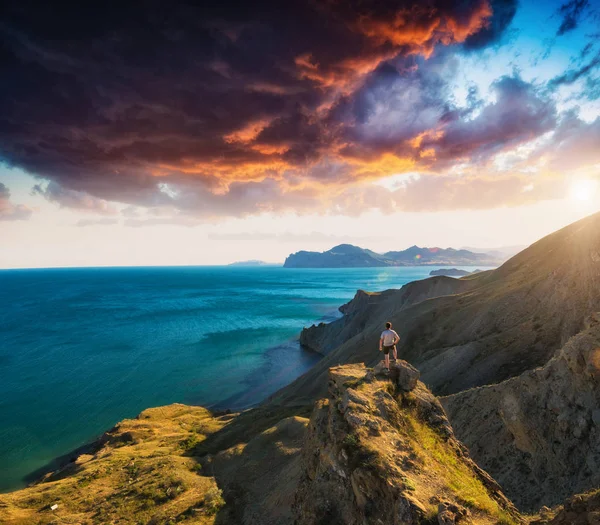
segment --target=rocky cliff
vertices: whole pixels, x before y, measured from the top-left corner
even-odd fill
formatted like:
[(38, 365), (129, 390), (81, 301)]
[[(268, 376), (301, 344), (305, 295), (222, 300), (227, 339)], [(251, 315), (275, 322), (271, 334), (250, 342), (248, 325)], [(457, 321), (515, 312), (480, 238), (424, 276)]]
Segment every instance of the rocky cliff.
[(579, 494), (569, 498), (564, 504), (559, 506), (554, 509), (544, 508), (540, 511), (540, 516), (530, 522), (530, 525), (595, 525), (600, 523), (600, 490), (595, 490), (588, 493)]
[(510, 502), (504, 497), (498, 485), (469, 458), (465, 448), (457, 441), (441, 406), (435, 397), (417, 380), (418, 372), (404, 362), (392, 366), (392, 381), (361, 365), (341, 366), (330, 370), (328, 397), (317, 402), (310, 421), (302, 453), (304, 470), (294, 506), (297, 525), (327, 524), (332, 525), (394, 524), (517, 523), (522, 520)]
[(300, 343), (309, 348), (324, 355), (356, 336), (361, 334), (373, 324), (374, 319), (379, 319), (393, 312), (398, 312), (427, 299), (460, 293), (469, 290), (474, 287), (476, 281), (455, 279), (444, 276), (438, 276), (424, 280), (410, 282), (398, 290), (388, 290), (381, 292), (371, 292), (359, 290), (351, 301), (341, 306), (339, 310), (344, 316), (338, 320), (327, 324), (323, 323), (304, 329), (300, 335)]
[(474, 459), (500, 482), (508, 496), (522, 509), (533, 511), (544, 505), (552, 506), (562, 502), (566, 497), (600, 486), (600, 316), (596, 314), (589, 317), (584, 330), (569, 340), (546, 365), (499, 384), (473, 389), (447, 397), (442, 400), (460, 440), (468, 446)]

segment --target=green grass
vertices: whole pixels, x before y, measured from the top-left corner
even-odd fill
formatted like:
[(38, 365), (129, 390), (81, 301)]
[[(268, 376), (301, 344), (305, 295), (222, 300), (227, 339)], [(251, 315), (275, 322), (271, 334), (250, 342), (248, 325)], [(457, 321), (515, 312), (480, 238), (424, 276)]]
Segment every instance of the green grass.
[(411, 491), (416, 491), (416, 487), (413, 481), (409, 478), (403, 475), (402, 480), (405, 489)]
[(185, 454), (192, 451), (202, 442), (202, 440), (199, 435), (195, 434), (190, 435), (180, 442), (180, 446), (183, 450)]
[(203, 506), (205, 510), (208, 515), (213, 515), (217, 513), (225, 504), (225, 500), (222, 496), (222, 490), (215, 486), (207, 491), (205, 494), (203, 502)]
[[(484, 512), (498, 519), (499, 523), (510, 525), (515, 523), (512, 517), (500, 507), (496, 501), (492, 499), (482, 482), (464, 462), (457, 456), (455, 451), (433, 430), (412, 414), (406, 413), (406, 419), (409, 425), (408, 432), (421, 449), (414, 451), (427, 462), (429, 468), (436, 470), (445, 483), (448, 489), (467, 507)], [(430, 459), (435, 459), (435, 465)]]
[(357, 434), (353, 433), (349, 433), (344, 437), (343, 442), (343, 446), (352, 450), (357, 448), (359, 444), (359, 438)]
[(343, 383), (344, 386), (348, 388), (356, 389), (363, 381), (362, 379), (351, 379), (353, 380), (349, 380)]

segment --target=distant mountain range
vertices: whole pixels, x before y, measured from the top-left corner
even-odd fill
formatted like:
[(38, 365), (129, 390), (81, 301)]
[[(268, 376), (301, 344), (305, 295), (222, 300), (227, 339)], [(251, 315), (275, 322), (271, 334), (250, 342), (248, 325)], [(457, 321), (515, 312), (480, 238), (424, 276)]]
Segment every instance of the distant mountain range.
[(265, 266), (270, 264), (266, 262), (259, 260), (248, 260), (244, 261), (239, 261), (231, 263), (227, 266), (242, 266), (246, 267)]
[(290, 255), (285, 260), (284, 267), (291, 268), (331, 268), (364, 267), (410, 266), (433, 265), (484, 266), (496, 266), (504, 262), (509, 257), (503, 257), (499, 254), (478, 253), (463, 249), (456, 249), (450, 248), (444, 249), (435, 247), (431, 248), (413, 246), (405, 250), (397, 251), (391, 251), (381, 254), (349, 244), (342, 244), (324, 252), (300, 251)]

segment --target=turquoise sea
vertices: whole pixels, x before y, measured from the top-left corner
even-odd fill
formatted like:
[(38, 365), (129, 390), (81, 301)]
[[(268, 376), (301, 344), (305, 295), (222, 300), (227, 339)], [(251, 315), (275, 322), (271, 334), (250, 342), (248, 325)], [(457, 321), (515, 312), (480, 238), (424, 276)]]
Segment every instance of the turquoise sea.
[(338, 317), (337, 307), (351, 299), (359, 288), (374, 291), (399, 287), (412, 280), (425, 278), (434, 267), (335, 269), (289, 269), (274, 267), (175, 267), (0, 270), (0, 491), (9, 491), (25, 485), (27, 476), (56, 458), (96, 438), (123, 418), (134, 417), (145, 408), (177, 402), (216, 407), (242, 408), (257, 403), (307, 370), (320, 356), (300, 348), (297, 340), (301, 327)]

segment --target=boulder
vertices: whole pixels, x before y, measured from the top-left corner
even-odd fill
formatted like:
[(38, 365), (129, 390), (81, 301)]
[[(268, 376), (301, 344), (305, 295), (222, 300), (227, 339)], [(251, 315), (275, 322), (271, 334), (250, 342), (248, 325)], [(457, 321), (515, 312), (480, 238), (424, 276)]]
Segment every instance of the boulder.
[(403, 360), (398, 360), (390, 365), (390, 378), (397, 384), (399, 389), (405, 392), (411, 391), (415, 388), (420, 377), (420, 372), (409, 363)]
[(465, 522), (468, 516), (468, 510), (457, 504), (450, 502), (444, 501), (439, 503), (438, 508), (438, 513), (437, 517), (439, 525), (453, 525)]

